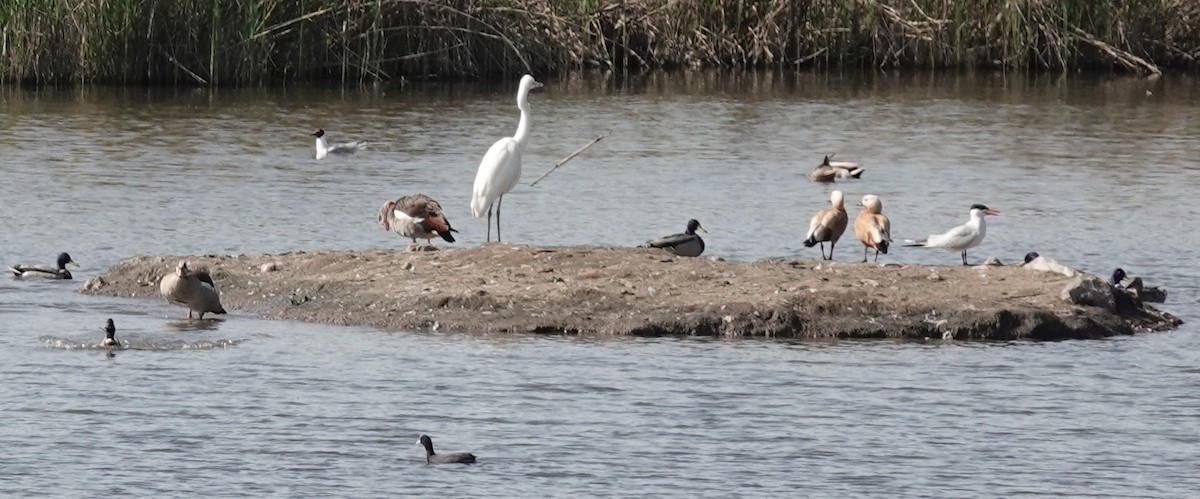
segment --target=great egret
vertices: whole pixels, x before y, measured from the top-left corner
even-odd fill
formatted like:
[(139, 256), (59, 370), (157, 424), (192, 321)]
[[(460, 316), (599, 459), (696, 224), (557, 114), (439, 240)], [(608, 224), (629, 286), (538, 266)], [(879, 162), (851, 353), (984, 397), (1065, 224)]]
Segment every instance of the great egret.
[(940, 248), (952, 251), (961, 251), (963, 265), (967, 265), (967, 250), (981, 243), (986, 235), (985, 215), (999, 215), (999, 212), (981, 204), (973, 204), (970, 209), (968, 221), (942, 234), (930, 235), (924, 240), (913, 241), (905, 246), (913, 246), (933, 248)]
[[(844, 196), (841, 191), (835, 190), (830, 194), (831, 206), (819, 211), (812, 217), (806, 239), (803, 244), (807, 247), (811, 247), (820, 243), (823, 259), (833, 260), (834, 247), (844, 232), (848, 222), (848, 216), (844, 207)], [(823, 243), (827, 241), (831, 243), (828, 259), (825, 256)]]
[(527, 98), (529, 91), (544, 86), (529, 75), (525, 75), (521, 78), (517, 94), (517, 106), (520, 111), (520, 119), (514, 136), (500, 139), (491, 146), (481, 161), (474, 184), (471, 208), (473, 217), (479, 219), (486, 211), (488, 218), (487, 242), (490, 241), (490, 234), (493, 202), (496, 202), (496, 217), (497, 241), (501, 242), (500, 225), (500, 214), (503, 195), (515, 187), (520, 178), (523, 154), (526, 146), (530, 125), (530, 110)]
[(435, 237), (440, 237), (448, 242), (456, 242), (451, 232), (457, 232), (450, 225), (437, 201), (426, 195), (418, 193), (414, 195), (406, 196), (384, 202), (378, 214), (378, 223), (386, 230), (392, 231), (402, 236), (411, 238), (414, 249), (418, 238), (426, 239), (429, 246), (429, 240)]
[(892, 241), (890, 234), (890, 221), (887, 216), (882, 214), (882, 203), (877, 195), (867, 194), (861, 199), (862, 210), (856, 217), (854, 228), (856, 237), (864, 246), (864, 255), (863, 262), (867, 262), (867, 253), (869, 249), (875, 249), (875, 261), (877, 262), (879, 253), (887, 254), (889, 245)]
[(329, 145), (326, 133), (323, 129), (319, 129), (310, 135), (316, 137), (315, 142), (315, 159), (319, 160), (324, 158), (329, 154), (352, 154), (365, 147), (368, 141), (359, 141), (348, 143)]
[(226, 314), (220, 302), (218, 291), (213, 280), (207, 271), (203, 270), (191, 271), (186, 261), (180, 261), (175, 272), (165, 275), (160, 282), (160, 293), (171, 303), (188, 307), (188, 318), (191, 319), (193, 311), (199, 313), (199, 318), (203, 319), (204, 313)]
[(68, 253), (64, 252), (59, 254), (56, 261), (57, 267), (52, 267), (45, 265), (25, 265), (17, 264), (9, 268), (16, 278), (33, 278), (66, 279), (68, 280), (73, 278), (72, 274), (66, 268), (67, 264), (79, 266)]
[(691, 219), (687, 223), (685, 232), (668, 236), (645, 243), (640, 247), (657, 248), (661, 248), (680, 256), (695, 257), (701, 255), (705, 248), (705, 244), (703, 240), (695, 231), (707, 232), (696, 219)]

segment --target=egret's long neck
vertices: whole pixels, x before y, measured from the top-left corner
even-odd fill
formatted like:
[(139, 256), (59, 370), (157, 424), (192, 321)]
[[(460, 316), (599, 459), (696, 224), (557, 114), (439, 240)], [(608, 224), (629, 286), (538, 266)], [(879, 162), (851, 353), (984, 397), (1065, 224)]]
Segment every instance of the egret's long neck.
[(521, 112), (518, 126), (513, 138), (518, 144), (521, 149), (524, 149), (530, 126), (529, 111), (530, 111), (526, 93), (522, 93), (518, 98), (518, 107)]

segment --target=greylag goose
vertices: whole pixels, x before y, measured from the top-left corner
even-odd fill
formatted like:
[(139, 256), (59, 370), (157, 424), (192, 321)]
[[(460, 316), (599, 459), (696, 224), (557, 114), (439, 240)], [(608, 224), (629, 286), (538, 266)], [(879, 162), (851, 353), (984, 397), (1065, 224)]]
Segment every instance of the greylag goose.
[(64, 252), (58, 255), (56, 263), (57, 267), (52, 267), (44, 265), (13, 265), (9, 270), (13, 273), (15, 278), (73, 279), (72, 274), (65, 268), (69, 264), (79, 266), (68, 253)]
[(426, 460), (427, 464), (453, 464), (458, 463), (467, 464), (476, 462), (476, 458), (473, 454), (466, 452), (461, 452), (440, 454), (435, 453), (431, 438), (424, 434), (420, 434), (417, 444), (424, 446), (426, 453)]
[(646, 248), (659, 248), (664, 249), (678, 256), (695, 257), (703, 253), (705, 246), (703, 239), (696, 232), (707, 232), (696, 219), (690, 219), (686, 225), (685, 232), (667, 236), (647, 242), (640, 246)]
[(377, 216), (377, 221), (384, 229), (412, 239), (412, 248), (416, 248), (417, 238), (426, 239), (428, 248), (437, 249), (428, 243), (433, 237), (440, 237), (448, 242), (456, 242), (451, 232), (456, 232), (445, 217), (440, 204), (429, 196), (419, 193), (414, 195), (406, 196), (384, 202)]
[(910, 246), (945, 249), (951, 251), (961, 251), (963, 265), (968, 265), (967, 256), (967, 250), (980, 244), (986, 235), (986, 228), (985, 215), (999, 215), (999, 212), (981, 204), (975, 204), (970, 207), (968, 221), (941, 234), (929, 235), (925, 240), (909, 241), (913, 244), (908, 244), (904, 246)]
[(875, 262), (877, 262), (879, 253), (887, 254), (889, 245), (892, 240), (890, 234), (890, 221), (887, 216), (882, 214), (882, 203), (878, 196), (869, 194), (864, 196), (861, 201), (863, 208), (856, 218), (854, 228), (857, 239), (864, 244), (864, 255), (863, 262), (867, 262), (867, 254), (869, 249), (875, 249)]
[(192, 313), (197, 312), (201, 321), (205, 313), (226, 314), (220, 302), (218, 289), (208, 272), (204, 270), (191, 270), (186, 261), (180, 261), (175, 272), (164, 276), (160, 282), (160, 293), (171, 303), (188, 307), (188, 319), (192, 319)]
[[(826, 260), (832, 260), (834, 247), (846, 229), (848, 222), (848, 216), (844, 206), (844, 195), (841, 191), (835, 190), (830, 195), (831, 206), (817, 212), (810, 221), (810, 226), (804, 242), (805, 247), (812, 247), (818, 244), (821, 245), (822, 258)], [(824, 242), (830, 242), (831, 244), (828, 258), (825, 257)]]
[(476, 220), (486, 213), (488, 218), (487, 241), (490, 241), (490, 234), (493, 202), (495, 204), (497, 236), (497, 241), (501, 242), (500, 225), (500, 214), (503, 195), (512, 190), (518, 182), (521, 174), (523, 154), (526, 148), (530, 125), (530, 108), (527, 96), (530, 91), (544, 85), (527, 74), (521, 78), (517, 93), (517, 106), (520, 111), (520, 117), (517, 129), (513, 136), (500, 139), (492, 145), (481, 160), (474, 183), (471, 204), (472, 215)]

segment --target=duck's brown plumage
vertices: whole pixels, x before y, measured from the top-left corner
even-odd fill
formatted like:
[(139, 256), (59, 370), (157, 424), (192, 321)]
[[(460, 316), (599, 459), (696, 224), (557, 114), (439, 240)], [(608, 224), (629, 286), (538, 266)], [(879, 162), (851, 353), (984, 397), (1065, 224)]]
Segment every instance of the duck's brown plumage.
[(429, 196), (420, 193), (408, 196), (403, 196), (397, 199), (384, 202), (379, 211), (377, 218), (380, 225), (386, 230), (392, 231), (402, 236), (411, 238), (414, 244), (419, 238), (428, 240), (439, 236), (447, 242), (456, 242), (451, 232), (457, 232), (450, 224), (446, 218), (439, 203)]
[(867, 261), (867, 249), (876, 249), (875, 259), (876, 263), (879, 253), (887, 254), (891, 242), (890, 229), (890, 220), (882, 213), (882, 203), (877, 196), (868, 194), (863, 197), (861, 203), (863, 207), (862, 211), (857, 215), (854, 226), (855, 234), (858, 240), (864, 244), (864, 255), (863, 262)]
[(213, 280), (207, 271), (190, 269), (186, 261), (181, 261), (178, 265), (175, 272), (165, 275), (160, 282), (160, 292), (169, 302), (188, 307), (188, 319), (192, 318), (193, 311), (199, 313), (199, 318), (203, 319), (204, 313), (225, 314), (226, 312), (221, 305), (217, 288)]
[[(821, 243), (822, 258), (832, 260), (834, 247), (846, 229), (848, 222), (848, 216), (844, 207), (844, 196), (842, 192), (836, 190), (831, 193), (831, 206), (819, 211), (812, 217), (804, 245), (809, 248)], [(831, 246), (828, 258), (824, 254), (824, 242), (830, 242)]]

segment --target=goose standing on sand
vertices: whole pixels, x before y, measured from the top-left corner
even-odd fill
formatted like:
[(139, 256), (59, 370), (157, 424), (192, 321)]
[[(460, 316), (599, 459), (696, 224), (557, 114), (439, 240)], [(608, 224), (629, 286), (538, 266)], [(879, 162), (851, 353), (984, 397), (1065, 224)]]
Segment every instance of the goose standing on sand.
[(359, 141), (348, 143), (329, 145), (326, 133), (323, 129), (319, 129), (310, 135), (316, 137), (315, 142), (315, 159), (319, 160), (324, 158), (329, 154), (335, 154), (342, 155), (355, 153), (361, 148), (365, 148), (367, 141)]
[(685, 233), (675, 234), (647, 242), (640, 246), (646, 248), (659, 248), (664, 249), (678, 256), (695, 257), (701, 255), (705, 248), (705, 244), (702, 238), (696, 232), (707, 232), (696, 219), (690, 219), (686, 225)]
[(831, 161), (830, 156), (826, 155), (824, 159), (809, 175), (810, 180), (814, 182), (833, 182), (837, 179), (852, 178), (861, 178), (862, 174), (865, 170), (855, 163), (836, 161)]
[(476, 457), (472, 454), (467, 452), (463, 452), (440, 454), (435, 453), (431, 438), (424, 434), (420, 434), (417, 444), (424, 446), (426, 453), (426, 460), (427, 464), (452, 464), (456, 463), (467, 464), (476, 462)]
[(42, 265), (13, 265), (9, 269), (13, 274), (15, 278), (28, 278), (61, 279), (68, 280), (73, 279), (72, 274), (65, 268), (69, 264), (79, 266), (68, 253), (64, 252), (58, 255), (56, 262), (57, 266), (53, 267)]
[(105, 339), (101, 341), (101, 346), (108, 347), (120, 346), (120, 342), (115, 337), (116, 330), (114, 322), (110, 317), (106, 322), (106, 325), (104, 329), (106, 335)]
[(1126, 290), (1142, 301), (1147, 302), (1160, 303), (1164, 302), (1168, 292), (1163, 288), (1145, 286), (1141, 278), (1129, 276), (1122, 268), (1116, 268), (1112, 274), (1111, 281), (1113, 285)]
[(999, 212), (981, 204), (973, 204), (969, 211), (969, 221), (942, 234), (930, 235), (924, 240), (908, 241), (912, 243), (904, 246), (910, 246), (945, 249), (951, 251), (961, 251), (963, 265), (968, 265), (967, 256), (967, 250), (980, 244), (986, 235), (986, 223), (984, 217), (988, 215), (999, 215)]
[(414, 195), (406, 196), (384, 202), (377, 216), (377, 221), (384, 229), (412, 239), (411, 249), (416, 249), (417, 238), (426, 239), (428, 248), (437, 249), (428, 242), (435, 237), (440, 237), (448, 242), (456, 242), (451, 232), (456, 232), (445, 217), (439, 202), (426, 195), (418, 193)]
[(190, 270), (186, 261), (181, 261), (178, 265), (175, 272), (164, 276), (160, 282), (160, 293), (171, 303), (188, 307), (188, 319), (192, 319), (192, 313), (197, 312), (202, 321), (204, 313), (226, 314), (220, 302), (219, 294), (214, 282), (206, 270)]
[(492, 206), (495, 202), (497, 238), (497, 242), (501, 242), (500, 225), (500, 214), (503, 195), (512, 190), (519, 181), (522, 167), (522, 157), (526, 148), (530, 125), (530, 108), (527, 97), (530, 91), (543, 86), (530, 75), (524, 75), (520, 80), (517, 96), (517, 106), (520, 111), (520, 117), (517, 129), (513, 136), (500, 139), (491, 146), (481, 161), (474, 184), (471, 205), (472, 214), (475, 219), (481, 218), (486, 211), (488, 219), (487, 241), (490, 241)]
[[(811, 219), (809, 230), (803, 243), (805, 247), (812, 247), (820, 243), (823, 260), (832, 260), (834, 247), (846, 229), (848, 222), (848, 216), (844, 206), (844, 194), (838, 190), (833, 190), (830, 196), (831, 206), (817, 212)], [(831, 244), (828, 258), (825, 257), (824, 244), (827, 240)]]
[(875, 249), (875, 262), (877, 262), (879, 253), (887, 254), (889, 245), (892, 241), (890, 234), (890, 221), (887, 216), (882, 214), (882, 203), (878, 196), (869, 194), (862, 197), (861, 204), (863, 208), (856, 218), (854, 228), (857, 239), (864, 244), (864, 255), (863, 262), (867, 262), (867, 254), (869, 249)]

